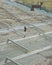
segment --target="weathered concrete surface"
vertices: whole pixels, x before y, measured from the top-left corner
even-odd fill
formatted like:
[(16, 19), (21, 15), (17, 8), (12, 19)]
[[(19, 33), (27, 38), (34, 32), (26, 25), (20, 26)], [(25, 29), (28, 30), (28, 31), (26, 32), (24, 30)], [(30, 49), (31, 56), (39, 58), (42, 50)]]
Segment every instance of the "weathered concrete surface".
[[(3, 62), (7, 56), (11, 58), (12, 58), (25, 53), (25, 51), (20, 48), (22, 47), (19, 47), (14, 44), (6, 44), (7, 39), (11, 39), (17, 43), (18, 44), (26, 48), (31, 51), (34, 50), (39, 49), (41, 46), (41, 48), (45, 46), (50, 45), (52, 46), (52, 40), (51, 42), (52, 38), (52, 17), (46, 16), (42, 14), (36, 12), (32, 12), (30, 11), (26, 12), (20, 9), (19, 8), (12, 5), (6, 2), (4, 2), (2, 1), (4, 0), (0, 1), (0, 65), (3, 65), (1, 64), (5, 62)], [(40, 55), (41, 56), (37, 55), (33, 55), (32, 57), (24, 58), (25, 59), (15, 60), (18, 62), (23, 65), (31, 65), (29, 64), (33, 65), (36, 64), (36, 65), (44, 63), (42, 64), (46, 65), (47, 62), (43, 61), (46, 59)], [(50, 55), (51, 57), (52, 53), (52, 50), (50, 50), (40, 53), (43, 54), (45, 56), (49, 56)], [(38, 34), (39, 36), (24, 40), (18, 42), (17, 40), (23, 38), (24, 38), (24, 34), (25, 36), (25, 38), (31, 36), (36, 36), (36, 34), (37, 36)], [(23, 27), (23, 26), (27, 26), (27, 30), (25, 33)], [(46, 37), (45, 35), (43, 36), (40, 35), (39, 34), (42, 33), (46, 33)], [(8, 30), (8, 32), (1, 32), (2, 30), (5, 31), (3, 30)], [(10, 64), (5, 64), (8, 65), (16, 65), (12, 63), (8, 63)], [(38, 63), (36, 62), (39, 61)], [(41, 61), (42, 59), (42, 63)], [(16, 29), (17, 28), (19, 29)]]

